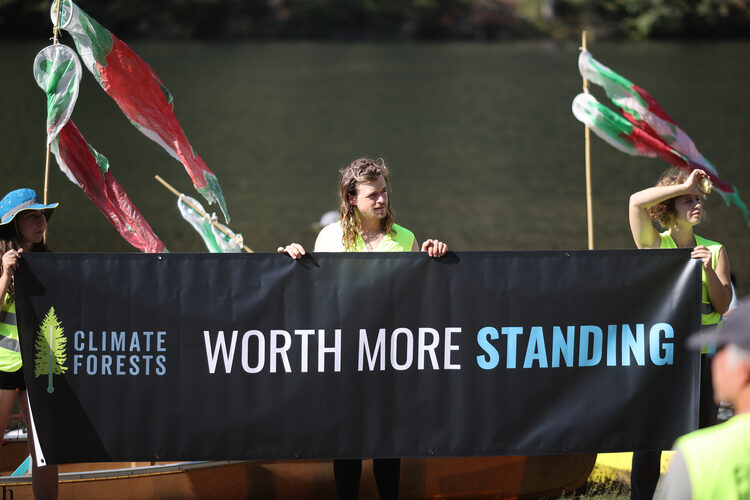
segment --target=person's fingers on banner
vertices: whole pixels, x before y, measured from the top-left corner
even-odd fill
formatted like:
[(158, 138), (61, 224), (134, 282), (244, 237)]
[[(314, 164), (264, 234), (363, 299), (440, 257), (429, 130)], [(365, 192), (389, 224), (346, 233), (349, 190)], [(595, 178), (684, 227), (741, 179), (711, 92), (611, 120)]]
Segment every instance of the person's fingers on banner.
[(426, 251), (430, 257), (442, 257), (447, 251), (447, 245), (439, 240), (427, 239), (422, 245), (422, 251)]
[(299, 259), (307, 253), (301, 244), (296, 243), (292, 243), (284, 247), (278, 247), (277, 250), (278, 253), (284, 253), (288, 255), (293, 259)]
[(700, 245), (701, 246), (696, 246), (693, 250), (691, 254), (691, 258), (696, 259), (702, 260), (704, 269), (711, 266), (711, 261), (712, 255), (710, 251), (706, 246)]
[(11, 277), (17, 267), (18, 263), (18, 259), (23, 249), (17, 250), (10, 250), (2, 256), (2, 269), (3, 273), (8, 273)]

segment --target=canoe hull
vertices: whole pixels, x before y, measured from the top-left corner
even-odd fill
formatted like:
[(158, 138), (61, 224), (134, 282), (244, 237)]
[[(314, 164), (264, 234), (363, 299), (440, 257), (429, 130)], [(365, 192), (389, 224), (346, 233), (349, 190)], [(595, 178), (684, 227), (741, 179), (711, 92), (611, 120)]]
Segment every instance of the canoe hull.
[[(265, 499), (286, 498), (307, 499), (336, 498), (331, 461), (283, 461), (253, 462), (184, 462), (168, 464), (126, 463), (71, 464), (60, 466), (59, 499), (124, 499), (163, 500), (220, 498), (225, 499), (261, 498)], [(585, 482), (594, 466), (596, 455), (568, 455), (562, 456), (402, 459), (400, 494), (405, 499), (521, 498), (557, 495), (575, 490)], [(23, 499), (32, 498), (30, 477), (0, 479), (3, 498)], [(371, 470), (372, 460), (364, 460), (360, 499), (377, 499), (377, 492)]]

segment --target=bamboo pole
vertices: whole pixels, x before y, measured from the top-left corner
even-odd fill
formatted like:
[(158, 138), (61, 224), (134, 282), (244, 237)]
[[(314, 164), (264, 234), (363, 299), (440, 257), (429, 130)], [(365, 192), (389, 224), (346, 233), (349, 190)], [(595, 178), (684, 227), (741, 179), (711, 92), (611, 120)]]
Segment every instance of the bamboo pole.
[[(43, 203), (46, 205), (48, 201), (49, 179), (50, 161), (51, 148), (50, 144), (47, 144), (46, 151), (43, 198)], [(57, 0), (56, 17), (56, 21), (53, 27), (53, 45), (59, 44), (59, 37), (60, 27), (59, 29), (61, 14), (61, 8), (62, 0)], [(45, 232), (45, 241), (46, 239), (46, 230)]]
[[(585, 168), (586, 190), (587, 217), (588, 249), (593, 251), (594, 247), (593, 210), (592, 199), (591, 172), (590, 143), (590, 128), (585, 124)], [(582, 49), (587, 50), (587, 33), (584, 29), (582, 32)], [(583, 77), (583, 93), (589, 93), (588, 80)]]
[[(48, 202), (49, 180), (51, 145), (47, 144), (46, 148), (44, 180), (43, 195), (43, 203), (45, 206)], [(63, 0), (57, 0), (56, 19), (53, 29), (53, 45), (59, 44), (59, 39), (60, 27), (59, 29), (61, 14), (61, 4)], [(42, 241), (46, 244), (46, 229), (44, 230)]]
[[(202, 216), (207, 218), (214, 226), (230, 238), (234, 237), (225, 228), (210, 217), (206, 212), (186, 198), (184, 201), (188, 206)], [(155, 179), (176, 196), (179, 198), (184, 195), (178, 191), (158, 175), (155, 175)], [(243, 244), (242, 248), (249, 253), (255, 253), (252, 249)]]

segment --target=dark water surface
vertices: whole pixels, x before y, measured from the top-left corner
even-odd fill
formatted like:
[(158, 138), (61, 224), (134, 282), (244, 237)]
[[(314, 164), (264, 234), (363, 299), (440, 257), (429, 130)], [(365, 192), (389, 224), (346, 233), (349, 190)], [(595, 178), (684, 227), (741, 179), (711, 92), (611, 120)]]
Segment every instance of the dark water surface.
[[(393, 201), (399, 223), (413, 230), (419, 239), (438, 236), (456, 250), (520, 250), (583, 249), (587, 245), (583, 128), (573, 117), (569, 105), (582, 86), (577, 69), (577, 46), (538, 42), (519, 44), (337, 44), (277, 43), (269, 44), (137, 43), (132, 46), (152, 66), (175, 96), (176, 112), (192, 144), (221, 181), (235, 228), (255, 251), (273, 251), (281, 242), (298, 241), (312, 248), (316, 232), (310, 226), (322, 213), (336, 208), (337, 170), (358, 156), (383, 157), (393, 171)], [(750, 169), (748, 164), (750, 43), (661, 43), (593, 44), (590, 48), (596, 58), (648, 90), (689, 134), (725, 180), (736, 186), (750, 204)], [(204, 251), (203, 243), (178, 213), (175, 198), (152, 178), (157, 173), (185, 193), (198, 198), (182, 166), (135, 130), (86, 70), (73, 119), (91, 144), (110, 159), (111, 170), (172, 252)], [(34, 56), (45, 44), (2, 42), (0, 52), (3, 61), (0, 124), (2, 192), (22, 185), (42, 190), (44, 163), (44, 96), (33, 81), (31, 67)], [(667, 165), (657, 160), (626, 156), (592, 136), (593, 187), (596, 249), (633, 248), (627, 220), (627, 199), (632, 192), (650, 185)], [(49, 228), (50, 244), (55, 250), (111, 252), (132, 250), (78, 189), (52, 164), (50, 199), (62, 203)], [(707, 203), (710, 219), (696, 232), (725, 243), (743, 295), (750, 292), (750, 232), (736, 207), (725, 207), (718, 195), (711, 195)]]

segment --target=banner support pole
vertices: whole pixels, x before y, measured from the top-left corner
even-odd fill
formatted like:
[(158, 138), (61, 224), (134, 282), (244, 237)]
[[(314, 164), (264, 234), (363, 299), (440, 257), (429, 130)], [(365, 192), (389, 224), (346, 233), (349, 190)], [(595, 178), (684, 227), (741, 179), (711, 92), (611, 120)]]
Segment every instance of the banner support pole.
[[(228, 233), (226, 229), (220, 225), (210, 217), (208, 215), (205, 211), (195, 205), (186, 198), (183, 202), (203, 217), (206, 217), (214, 226), (228, 237), (232, 238), (232, 235)], [(155, 179), (176, 196), (179, 198), (184, 195), (178, 191), (158, 175), (155, 175)], [(242, 248), (249, 253), (255, 253), (252, 249), (243, 244)]]
[[(593, 251), (594, 247), (593, 211), (592, 197), (591, 174), (590, 141), (590, 129), (588, 125), (585, 125), (585, 169), (586, 191), (588, 249)], [(582, 33), (582, 49), (587, 51), (587, 32), (585, 29)], [(589, 94), (588, 80), (583, 77), (583, 93)]]

